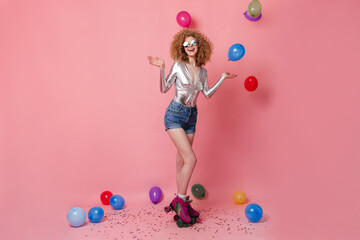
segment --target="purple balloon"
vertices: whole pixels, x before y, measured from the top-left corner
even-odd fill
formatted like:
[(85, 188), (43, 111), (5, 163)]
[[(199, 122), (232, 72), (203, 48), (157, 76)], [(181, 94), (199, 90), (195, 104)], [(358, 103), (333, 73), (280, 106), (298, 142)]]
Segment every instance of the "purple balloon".
[(191, 17), (189, 13), (185, 11), (182, 11), (178, 13), (176, 19), (179, 25), (183, 27), (189, 27), (191, 23)]
[(162, 192), (160, 188), (155, 186), (156, 187), (152, 187), (149, 192), (149, 196), (151, 201), (155, 204), (159, 203), (161, 199), (162, 195)]
[(256, 17), (252, 17), (248, 15), (247, 10), (244, 14), (247, 19), (251, 21), (257, 21), (261, 19), (262, 13), (260, 13), (260, 15)]

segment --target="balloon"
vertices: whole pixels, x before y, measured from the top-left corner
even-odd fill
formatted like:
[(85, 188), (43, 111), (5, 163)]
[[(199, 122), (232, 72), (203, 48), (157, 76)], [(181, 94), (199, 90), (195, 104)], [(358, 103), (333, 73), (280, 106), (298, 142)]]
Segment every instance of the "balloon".
[(252, 203), (248, 205), (245, 210), (245, 215), (248, 219), (249, 221), (253, 222), (257, 222), (261, 219), (263, 215), (263, 211), (261, 207), (257, 204), (256, 203)]
[(244, 87), (245, 85), (246, 90), (251, 91), (252, 91), (256, 90), (258, 86), (258, 82), (256, 78), (254, 76), (250, 76), (246, 78), (244, 82)]
[(178, 13), (176, 19), (179, 25), (183, 27), (189, 27), (191, 23), (191, 17), (189, 13), (185, 11), (182, 11)]
[(86, 218), (86, 214), (84, 210), (82, 208), (78, 207), (73, 207), (75, 208), (72, 208), (68, 211), (67, 218), (70, 225), (74, 227), (78, 227), (82, 225), (85, 222)]
[(233, 195), (233, 200), (236, 202), (234, 203), (240, 204), (244, 203), (246, 199), (246, 196), (244, 192), (239, 190), (240, 191), (235, 191)]
[(162, 195), (162, 192), (160, 188), (156, 186), (152, 188), (151, 188), (149, 192), (149, 196), (151, 201), (155, 204), (159, 203), (161, 199)]
[(100, 197), (101, 201), (104, 205), (108, 205), (110, 204), (109, 202), (110, 198), (114, 195), (109, 191), (104, 191), (101, 195)]
[(205, 195), (205, 188), (200, 184), (194, 184), (191, 189), (191, 191), (194, 197), (198, 198), (199, 199), (204, 197)]
[(119, 195), (114, 195), (110, 198), (110, 202), (109, 200), (111, 206), (116, 210), (122, 209), (125, 203), (125, 201), (123, 197)]
[(234, 61), (236, 61), (240, 59), (244, 56), (245, 52), (245, 47), (244, 49), (243, 45), (237, 43), (233, 45), (229, 48), (228, 55), (229, 60)]
[(259, 16), (261, 14), (262, 8), (260, 2), (257, 0), (253, 0), (253, 1), (249, 3), (247, 10), (247, 12), (249, 16), (254, 18)]
[(246, 10), (244, 14), (247, 19), (251, 21), (257, 21), (261, 19), (262, 15), (262, 12), (260, 15), (256, 17), (252, 17), (248, 15), (247, 11)]
[(90, 222), (97, 223), (101, 221), (104, 215), (104, 210), (100, 207), (94, 207), (90, 209), (88, 213), (88, 217)]

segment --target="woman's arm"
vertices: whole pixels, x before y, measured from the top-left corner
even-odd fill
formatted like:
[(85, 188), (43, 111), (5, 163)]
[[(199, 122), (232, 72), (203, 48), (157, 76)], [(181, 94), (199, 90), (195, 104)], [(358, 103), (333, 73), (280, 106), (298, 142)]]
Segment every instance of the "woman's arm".
[(226, 72), (223, 73), (221, 77), (213, 87), (209, 89), (208, 85), (207, 72), (205, 68), (205, 75), (204, 86), (202, 91), (204, 95), (206, 98), (210, 98), (216, 91), (220, 86), (225, 79), (228, 78), (233, 78), (237, 76), (236, 74), (230, 74)]
[(177, 76), (176, 73), (177, 73), (178, 63), (179, 62), (175, 61), (168, 76), (165, 79), (165, 66), (161, 67), (160, 70), (160, 89), (161, 93), (166, 93), (171, 87), (175, 81)]
[(149, 63), (160, 68), (160, 90), (162, 93), (166, 93), (170, 88), (175, 81), (176, 79), (176, 75), (178, 64), (176, 60), (173, 65), (169, 75), (165, 78), (165, 62), (163, 59), (156, 57), (148, 56)]

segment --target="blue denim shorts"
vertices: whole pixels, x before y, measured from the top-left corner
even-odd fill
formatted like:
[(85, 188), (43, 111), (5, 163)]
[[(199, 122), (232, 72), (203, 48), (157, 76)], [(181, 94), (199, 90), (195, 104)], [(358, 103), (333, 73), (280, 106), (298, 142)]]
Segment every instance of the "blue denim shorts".
[(165, 126), (165, 130), (178, 128), (182, 128), (185, 130), (186, 134), (190, 134), (195, 133), (196, 126), (197, 120), (197, 115), (198, 111), (196, 106), (192, 107), (188, 107), (176, 102), (173, 99), (167, 108), (164, 119)]

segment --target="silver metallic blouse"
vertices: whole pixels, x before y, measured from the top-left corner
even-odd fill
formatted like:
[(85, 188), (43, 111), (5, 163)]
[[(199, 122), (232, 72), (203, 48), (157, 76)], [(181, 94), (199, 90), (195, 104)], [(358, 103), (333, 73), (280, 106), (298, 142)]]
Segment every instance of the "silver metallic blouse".
[(177, 61), (175, 61), (169, 74), (165, 79), (165, 68), (160, 68), (160, 89), (162, 93), (166, 93), (170, 89), (174, 82), (176, 86), (175, 89), (175, 95), (174, 100), (179, 103), (189, 107), (195, 106), (199, 91), (202, 91), (206, 98), (210, 98), (215, 92), (226, 78), (222, 76), (215, 85), (211, 88), (208, 87), (207, 70), (201, 66), (199, 75), (194, 84), (194, 82), (190, 73), (185, 63)]

